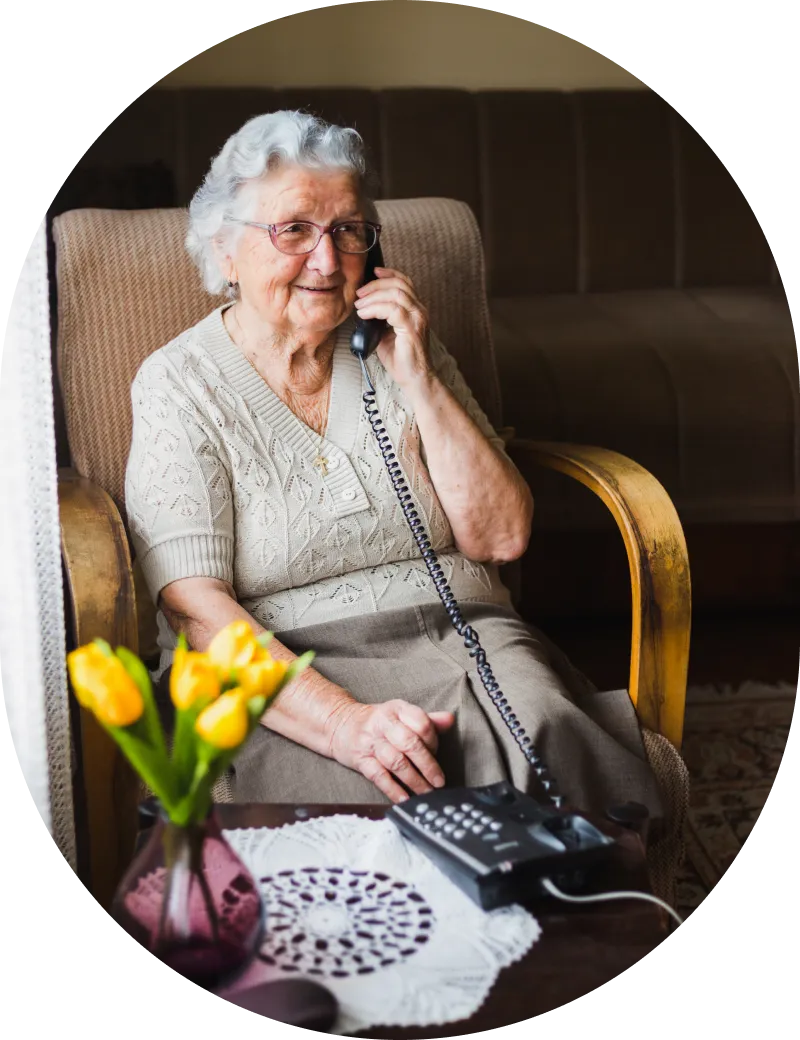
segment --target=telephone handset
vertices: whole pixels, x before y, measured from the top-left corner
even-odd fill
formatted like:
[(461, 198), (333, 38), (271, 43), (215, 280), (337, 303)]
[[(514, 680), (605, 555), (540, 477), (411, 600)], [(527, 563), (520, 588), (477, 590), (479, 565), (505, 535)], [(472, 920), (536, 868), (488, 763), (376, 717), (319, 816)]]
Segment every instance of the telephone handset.
[[(352, 334), (350, 347), (353, 354), (361, 360), (365, 360), (374, 352), (387, 328), (387, 321), (380, 319), (362, 319), (356, 316), (356, 326)], [(375, 279), (375, 268), (385, 266), (379, 241), (376, 241), (375, 245), (368, 251), (364, 274), (363, 285)]]

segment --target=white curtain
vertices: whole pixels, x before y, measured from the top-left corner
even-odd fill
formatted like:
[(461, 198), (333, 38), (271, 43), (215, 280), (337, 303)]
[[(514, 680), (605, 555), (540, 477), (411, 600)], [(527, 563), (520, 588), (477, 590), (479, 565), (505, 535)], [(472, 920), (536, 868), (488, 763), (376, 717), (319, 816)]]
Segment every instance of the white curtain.
[(11, 731), (22, 770), (39, 811), (64, 856), (75, 867), (75, 844), (72, 799), (70, 740), (65, 661), (65, 645), (59, 534), (45, 231), (41, 225), (28, 254), (15, 293), (4, 346), (0, 382), (0, 485), (3, 489), (4, 505), (0, 512), (0, 654), (4, 695)]

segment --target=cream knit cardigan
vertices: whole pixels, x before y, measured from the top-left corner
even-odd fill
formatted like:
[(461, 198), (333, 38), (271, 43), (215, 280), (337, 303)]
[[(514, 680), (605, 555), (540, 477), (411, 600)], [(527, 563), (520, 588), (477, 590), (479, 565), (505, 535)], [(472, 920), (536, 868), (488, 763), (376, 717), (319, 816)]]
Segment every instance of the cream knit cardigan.
[[(230, 582), (242, 606), (265, 627), (278, 633), (321, 622), (436, 601), (436, 591), (404, 518), (364, 411), (362, 369), (348, 349), (353, 318), (341, 325), (334, 352), (329, 417), (322, 440), (277, 397), (231, 340), (221, 318), (225, 304), (146, 359), (132, 385), (133, 435), (126, 475), (126, 506), (135, 550), (154, 601), (164, 586), (183, 577), (209, 576)], [(366, 363), (377, 394), (376, 403), (445, 574), (459, 601), (510, 602), (495, 567), (474, 562), (455, 550), (451, 528), (432, 485), (414, 415), (401, 390), (374, 355)], [(502, 450), (502, 443), (468, 389), (453, 359), (431, 334), (431, 357), (438, 374), (493, 444)], [(176, 636), (159, 613), (162, 668), (170, 661)], [(328, 461), (327, 476), (312, 464), (320, 451)]]

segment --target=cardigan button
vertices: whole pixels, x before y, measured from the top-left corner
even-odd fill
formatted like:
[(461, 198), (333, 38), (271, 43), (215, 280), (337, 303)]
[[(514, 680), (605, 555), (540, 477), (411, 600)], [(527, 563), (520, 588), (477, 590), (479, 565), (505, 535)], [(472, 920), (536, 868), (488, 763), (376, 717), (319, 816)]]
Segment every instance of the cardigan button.
[(328, 464), (329, 469), (334, 470), (338, 468), (340, 464), (340, 460), (335, 457), (329, 459)]
[(352, 489), (346, 489), (341, 493), (341, 498), (346, 501), (351, 501), (355, 499), (356, 495), (356, 491)]

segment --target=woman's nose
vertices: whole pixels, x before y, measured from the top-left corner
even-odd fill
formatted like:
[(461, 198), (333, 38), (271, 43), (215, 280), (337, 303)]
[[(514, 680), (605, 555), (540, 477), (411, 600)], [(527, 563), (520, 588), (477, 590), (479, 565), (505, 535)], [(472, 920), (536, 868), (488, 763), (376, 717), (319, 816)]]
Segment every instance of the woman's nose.
[(334, 244), (331, 232), (325, 232), (321, 236), (317, 245), (310, 253), (306, 262), (308, 266), (322, 274), (329, 275), (338, 270), (340, 263), (339, 252)]

